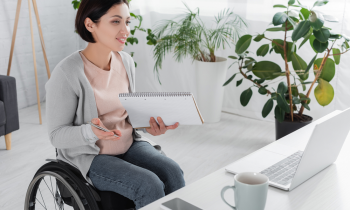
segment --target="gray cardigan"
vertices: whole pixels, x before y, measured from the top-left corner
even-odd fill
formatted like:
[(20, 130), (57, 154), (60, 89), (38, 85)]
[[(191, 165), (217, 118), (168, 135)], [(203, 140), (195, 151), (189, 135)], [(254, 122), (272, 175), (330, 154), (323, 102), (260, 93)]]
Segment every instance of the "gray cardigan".
[[(58, 155), (57, 159), (64, 161), (79, 169), (81, 173), (88, 183), (93, 184), (87, 175), (87, 173), (95, 156), (99, 154), (100, 148), (96, 145), (94, 141), (84, 138), (84, 126), (86, 129), (86, 124), (94, 118), (98, 118), (98, 113), (94, 93), (91, 85), (84, 73), (84, 64), (78, 50), (65, 58), (57, 64), (53, 71), (49, 80), (45, 85), (46, 95), (46, 115), (48, 126), (48, 132), (51, 143), (57, 150)], [(129, 79), (129, 92), (135, 92), (135, 66), (132, 58), (127, 52), (119, 51), (121, 57)], [(158, 150), (161, 152), (161, 147), (147, 138), (142, 136), (133, 129), (132, 136), (137, 141), (147, 141)], [(129, 116), (125, 119), (131, 124)]]

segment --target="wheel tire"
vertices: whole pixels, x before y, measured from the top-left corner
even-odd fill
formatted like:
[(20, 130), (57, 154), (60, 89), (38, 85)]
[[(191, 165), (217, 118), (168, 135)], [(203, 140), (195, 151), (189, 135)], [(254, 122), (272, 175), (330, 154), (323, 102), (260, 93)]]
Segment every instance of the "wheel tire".
[[(35, 196), (30, 194), (32, 194), (33, 188), (38, 180), (43, 177), (43, 173), (47, 175), (53, 176), (61, 182), (69, 191), (77, 202), (80, 210), (97, 210), (101, 209), (99, 205), (96, 201), (90, 190), (89, 191), (88, 186), (71, 171), (65, 167), (58, 163), (53, 162), (49, 162), (42, 166), (35, 174), (33, 179), (28, 188), (25, 200), (25, 210), (30, 210), (29, 202), (30, 196)], [(42, 177), (38, 178), (36, 176), (42, 176)]]

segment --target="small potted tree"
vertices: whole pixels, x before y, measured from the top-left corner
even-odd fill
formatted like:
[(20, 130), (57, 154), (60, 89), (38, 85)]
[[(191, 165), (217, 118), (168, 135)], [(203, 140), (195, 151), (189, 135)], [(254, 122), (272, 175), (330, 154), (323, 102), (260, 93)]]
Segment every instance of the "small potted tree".
[[(277, 102), (274, 109), (276, 129), (276, 140), (296, 130), (312, 121), (312, 117), (303, 114), (304, 109), (310, 110), (310, 94), (312, 90), (318, 103), (322, 106), (326, 106), (333, 100), (334, 94), (334, 90), (330, 82), (333, 78), (335, 74), (335, 65), (339, 65), (341, 55), (350, 50), (349, 45), (350, 40), (347, 36), (340, 34), (331, 34), (330, 29), (324, 26), (325, 21), (338, 21), (333, 16), (325, 15), (314, 9), (314, 8), (328, 4), (328, 0), (320, 0), (315, 2), (312, 8), (302, 5), (299, 1), (289, 0), (287, 5), (274, 5), (273, 8), (285, 8), (286, 12), (278, 12), (273, 17), (272, 22), (275, 27), (269, 28), (263, 33), (259, 34), (254, 37), (249, 34), (242, 36), (237, 42), (235, 50), (238, 56), (228, 56), (239, 65), (238, 72), (232, 75), (222, 86), (228, 85), (234, 79), (236, 75), (241, 75), (244, 77), (236, 82), (236, 86), (240, 85), (244, 79), (249, 80), (260, 94), (270, 96), (262, 110), (262, 116), (265, 118), (272, 110), (275, 102)], [(280, 54), (284, 62), (284, 70), (277, 64), (268, 60), (257, 61), (249, 55), (248, 49), (252, 39), (256, 42), (263, 40), (268, 40), (268, 42), (257, 49), (256, 55), (264, 57), (268, 52)], [(301, 50), (305, 43), (309, 43), (313, 50), (315, 51), (315, 55), (308, 64), (297, 53)], [(251, 87), (241, 93), (240, 100), (242, 106), (246, 106), (253, 94)], [(268, 82), (279, 77), (284, 77), (287, 82), (283, 81), (278, 84), (277, 90), (270, 86)], [(265, 35), (270, 32), (282, 33), (284, 39), (270, 39)], [(315, 77), (311, 81), (307, 81), (312, 67)], [(287, 34), (290, 30), (291, 36), (291, 41), (287, 41)], [(297, 49), (297, 40), (303, 39)], [(291, 71), (290, 62), (294, 71)]]
[[(216, 16), (214, 21), (216, 25), (214, 28), (207, 28), (199, 16), (199, 7), (195, 13), (184, 3), (188, 11), (187, 13), (172, 20), (163, 20), (157, 25), (154, 31), (148, 29), (148, 45), (154, 45), (153, 55), (156, 61), (153, 71), (157, 73), (159, 83), (161, 84), (159, 77), (159, 69), (161, 69), (163, 59), (166, 53), (173, 52), (175, 59), (179, 62), (186, 57), (190, 56), (195, 63), (195, 67), (197, 79), (197, 96), (196, 100), (203, 116), (206, 122), (217, 122), (220, 120), (224, 90), (221, 84), (225, 81), (227, 69), (227, 59), (215, 55), (216, 51), (221, 48), (225, 49), (225, 45), (230, 46), (230, 40), (235, 42), (244, 31), (246, 24), (240, 17), (228, 9), (225, 9)], [(177, 20), (180, 17), (181, 19)]]

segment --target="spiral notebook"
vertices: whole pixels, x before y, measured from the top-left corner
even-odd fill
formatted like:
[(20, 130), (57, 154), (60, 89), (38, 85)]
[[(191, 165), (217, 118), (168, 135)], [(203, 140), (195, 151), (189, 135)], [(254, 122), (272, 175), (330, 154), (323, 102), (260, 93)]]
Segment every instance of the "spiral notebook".
[(135, 128), (145, 128), (150, 127), (149, 120), (153, 116), (158, 123), (157, 116), (161, 117), (164, 122), (165, 126), (174, 125), (177, 121), (181, 125), (200, 125), (204, 123), (203, 117), (202, 117), (198, 107), (194, 98), (191, 92), (137, 92), (133, 93), (120, 93), (119, 96), (120, 101), (127, 112), (132, 125)]

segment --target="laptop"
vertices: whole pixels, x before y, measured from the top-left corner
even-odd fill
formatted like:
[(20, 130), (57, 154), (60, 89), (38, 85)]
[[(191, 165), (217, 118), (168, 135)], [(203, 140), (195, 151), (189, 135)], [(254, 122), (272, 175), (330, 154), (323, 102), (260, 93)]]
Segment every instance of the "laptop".
[[(260, 150), (256, 151), (229, 165), (225, 169), (229, 172), (235, 174), (248, 171), (258, 172), (269, 176), (269, 185), (283, 190), (290, 191), (298, 186), (330, 165), (336, 160), (350, 129), (350, 108), (343, 111), (337, 110), (307, 125), (271, 144), (266, 146)], [(304, 141), (306, 137), (309, 141)]]

